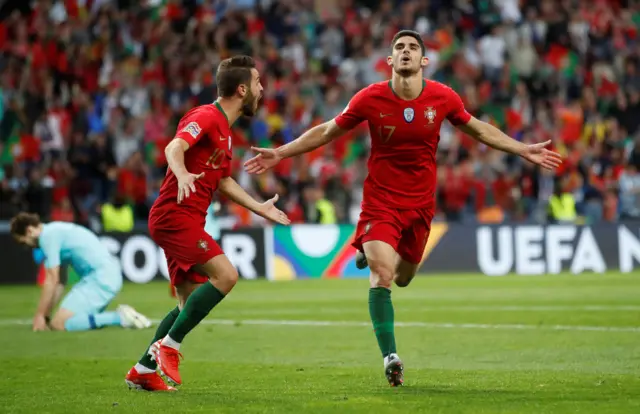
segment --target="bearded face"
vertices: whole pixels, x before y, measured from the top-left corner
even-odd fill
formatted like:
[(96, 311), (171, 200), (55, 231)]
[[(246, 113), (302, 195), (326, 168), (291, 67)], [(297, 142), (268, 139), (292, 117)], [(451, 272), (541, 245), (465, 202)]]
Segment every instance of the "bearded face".
[(242, 105), (241, 109), (244, 116), (251, 117), (257, 113), (259, 102), (261, 98), (261, 93), (256, 95), (250, 90), (248, 90), (243, 99)]
[(251, 81), (250, 86), (247, 90), (243, 98), (241, 110), (243, 115), (248, 117), (252, 117), (257, 113), (259, 102), (262, 97), (263, 88), (260, 81), (260, 77), (257, 69), (252, 69), (252, 77)]

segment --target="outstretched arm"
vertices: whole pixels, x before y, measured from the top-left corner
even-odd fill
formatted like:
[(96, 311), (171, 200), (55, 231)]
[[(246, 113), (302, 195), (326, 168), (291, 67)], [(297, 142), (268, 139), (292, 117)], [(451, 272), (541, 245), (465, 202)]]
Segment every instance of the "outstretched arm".
[(276, 151), (281, 159), (288, 158), (312, 151), (327, 144), (347, 132), (346, 130), (340, 128), (333, 119), (310, 129), (297, 139), (283, 146), (279, 147)]
[(264, 203), (261, 203), (256, 200), (250, 195), (231, 177), (221, 179), (218, 190), (230, 200), (247, 209), (267, 219), (280, 224), (286, 225), (290, 224), (290, 221), (286, 214), (275, 207), (274, 204), (278, 199), (278, 195)]
[(495, 149), (517, 155), (521, 155), (525, 150), (527, 145), (513, 139), (505, 134), (497, 128), (490, 124), (479, 120), (472, 116), (468, 123), (459, 125), (458, 124), (457, 128), (477, 140)]
[(260, 174), (279, 163), (281, 159), (292, 157), (309, 152), (326, 144), (343, 135), (347, 131), (338, 126), (334, 119), (310, 129), (297, 139), (287, 144), (276, 149), (262, 148), (251, 148), (259, 154), (245, 162), (244, 166), (247, 172), (253, 174)]
[(471, 117), (467, 123), (457, 125), (458, 129), (490, 147), (509, 153), (520, 156), (547, 169), (553, 169), (558, 167), (562, 161), (561, 155), (552, 151), (545, 149), (552, 141), (529, 145), (522, 143), (510, 137), (492, 125)]
[(247, 172), (253, 174), (260, 174), (273, 167), (278, 164), (280, 160), (309, 152), (324, 145), (341, 136), (347, 131), (353, 128), (366, 119), (367, 109), (365, 102), (368, 95), (368, 89), (366, 88), (356, 94), (341, 114), (329, 121), (310, 129), (297, 139), (277, 149), (257, 148), (251, 148), (259, 154), (244, 163), (244, 167)]

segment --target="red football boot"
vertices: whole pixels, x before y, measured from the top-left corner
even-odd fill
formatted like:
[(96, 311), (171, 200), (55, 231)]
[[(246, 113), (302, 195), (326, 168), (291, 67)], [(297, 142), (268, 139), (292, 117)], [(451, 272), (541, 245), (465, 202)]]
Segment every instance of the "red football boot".
[(153, 359), (157, 362), (160, 373), (168, 382), (174, 385), (180, 385), (182, 383), (179, 371), (179, 365), (182, 354), (176, 349), (164, 345), (163, 346), (160, 339), (151, 346), (150, 352), (153, 354)]
[(167, 385), (157, 372), (141, 374), (134, 367), (126, 374), (125, 381), (130, 389), (134, 389), (150, 391), (176, 391), (176, 388)]

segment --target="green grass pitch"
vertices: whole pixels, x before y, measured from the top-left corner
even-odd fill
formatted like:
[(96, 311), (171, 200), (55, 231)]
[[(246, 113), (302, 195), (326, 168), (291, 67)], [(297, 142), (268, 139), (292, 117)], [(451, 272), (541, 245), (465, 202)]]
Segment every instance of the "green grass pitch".
[[(184, 383), (176, 394), (154, 394), (127, 390), (123, 377), (152, 337), (153, 330), (137, 331), (112, 328), (83, 333), (31, 333), (29, 324), (40, 291), (35, 287), (1, 287), (0, 292), (0, 413), (367, 413), (640, 413), (640, 275), (600, 275), (490, 278), (473, 276), (419, 277), (407, 289), (394, 289), (399, 353), (405, 362), (405, 388), (389, 388), (384, 378), (382, 363), (368, 317), (367, 280), (307, 280), (277, 283), (245, 281), (186, 339), (182, 350), (185, 357), (181, 370)], [(127, 284), (116, 302), (126, 303), (157, 320), (173, 306), (166, 282), (146, 285)]]

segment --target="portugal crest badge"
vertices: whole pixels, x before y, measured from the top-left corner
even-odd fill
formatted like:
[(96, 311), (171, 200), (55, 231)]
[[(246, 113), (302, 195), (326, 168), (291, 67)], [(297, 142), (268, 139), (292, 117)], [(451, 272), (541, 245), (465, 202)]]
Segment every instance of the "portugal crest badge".
[(415, 113), (413, 108), (405, 108), (403, 112), (404, 117), (405, 121), (409, 123), (413, 121)]
[(427, 107), (424, 114), (427, 119), (429, 124), (433, 124), (436, 117), (436, 110), (432, 107)]
[(205, 252), (209, 250), (208, 243), (206, 240), (200, 239), (197, 243), (199, 248), (205, 251)]

